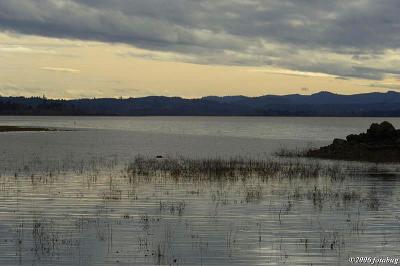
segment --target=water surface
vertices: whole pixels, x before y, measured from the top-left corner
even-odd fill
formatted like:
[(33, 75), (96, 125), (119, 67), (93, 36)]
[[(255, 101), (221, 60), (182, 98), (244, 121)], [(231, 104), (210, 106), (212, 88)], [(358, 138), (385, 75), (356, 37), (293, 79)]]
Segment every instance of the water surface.
[[(300, 146), (327, 143), (332, 137), (343, 137), (349, 133), (364, 131), (371, 122), (383, 120), (374, 118), (183, 118), (157, 117), (153, 118), (65, 117), (0, 117), (0, 124), (73, 128), (79, 131), (5, 133), (0, 135), (0, 265), (347, 265), (348, 256), (397, 256), (400, 243), (400, 192), (398, 188), (399, 166), (380, 166), (355, 164), (356, 173), (346, 175), (344, 179), (336, 179), (323, 175), (316, 178), (253, 178), (231, 181), (209, 181), (179, 180), (162, 176), (131, 178), (125, 169), (136, 154), (198, 157), (227, 157), (240, 155), (255, 158), (268, 158), (271, 152), (281, 146)], [(387, 119), (399, 127), (400, 119)]]

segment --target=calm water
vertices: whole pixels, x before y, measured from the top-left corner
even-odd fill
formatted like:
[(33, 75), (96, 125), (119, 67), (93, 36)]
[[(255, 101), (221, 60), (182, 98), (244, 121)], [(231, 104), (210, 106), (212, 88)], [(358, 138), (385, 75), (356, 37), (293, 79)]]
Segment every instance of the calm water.
[(334, 137), (344, 137), (351, 133), (363, 131), (373, 122), (380, 122), (387, 120), (394, 124), (396, 127), (400, 127), (400, 118), (314, 118), (268, 117), (5, 117), (0, 117), (0, 125), (15, 125), (86, 129), (98, 129), (117, 130), (137, 132), (148, 132), (162, 134), (178, 134), (202, 136), (237, 137), (282, 140), (330, 141)]
[[(145, 178), (132, 180), (127, 174), (126, 165), (136, 154), (205, 157), (227, 157), (240, 155), (250, 157), (265, 158), (277, 148), (324, 144), (334, 137), (343, 137), (350, 133), (364, 131), (371, 122), (383, 120), (372, 118), (161, 118), (0, 117), (0, 124), (38, 126), (80, 129), (75, 131), (0, 133), (0, 265), (347, 265), (348, 256), (373, 256), (382, 257), (398, 255), (400, 243), (400, 214), (399, 167), (391, 165), (382, 166), (351, 164), (357, 171), (338, 180), (322, 175), (318, 178), (272, 178), (261, 181), (258, 177), (228, 182), (216, 181), (198, 182), (162, 177)], [(386, 119), (400, 127), (400, 119)], [(349, 167), (341, 162), (340, 167)]]

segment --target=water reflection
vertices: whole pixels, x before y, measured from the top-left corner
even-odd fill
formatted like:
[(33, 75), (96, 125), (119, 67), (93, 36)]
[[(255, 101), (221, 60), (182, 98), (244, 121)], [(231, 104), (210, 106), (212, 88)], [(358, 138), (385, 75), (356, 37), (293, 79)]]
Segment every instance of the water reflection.
[(46, 168), (33, 169), (23, 161), (12, 171), (2, 173), (0, 179), (0, 265), (267, 265), (345, 265), (349, 256), (395, 256), (398, 251), (398, 240), (400, 236), (400, 217), (399, 212), (400, 194), (397, 188), (398, 167), (367, 165), (342, 165), (345, 175), (339, 178), (328, 171), (321, 171), (311, 178), (289, 173), (270, 176), (250, 175), (245, 177), (220, 179), (200, 178), (178, 178), (168, 173), (134, 175), (114, 160), (97, 159), (76, 163), (66, 162)]

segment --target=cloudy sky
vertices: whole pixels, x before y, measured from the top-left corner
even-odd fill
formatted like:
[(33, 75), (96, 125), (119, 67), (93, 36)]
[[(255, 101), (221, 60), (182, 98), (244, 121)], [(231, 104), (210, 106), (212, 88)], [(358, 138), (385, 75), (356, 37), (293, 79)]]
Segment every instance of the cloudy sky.
[(0, 95), (42, 95), (65, 98), (84, 97), (106, 97), (158, 95), (193, 97), (208, 95), (251, 95), (303, 93), (307, 94), (322, 90), (348, 94), (360, 92), (400, 90), (400, 1), (394, 0), (180, 0), (0, 0)]

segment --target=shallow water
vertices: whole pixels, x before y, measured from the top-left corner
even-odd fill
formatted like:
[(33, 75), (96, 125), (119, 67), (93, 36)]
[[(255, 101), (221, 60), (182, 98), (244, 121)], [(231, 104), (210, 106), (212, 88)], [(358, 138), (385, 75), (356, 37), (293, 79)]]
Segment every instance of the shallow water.
[[(385, 178), (364, 173), (341, 180), (335, 180), (322, 176), (318, 178), (274, 178), (263, 180), (256, 178), (233, 181), (184, 181), (160, 176), (134, 179), (128, 177), (124, 169), (111, 162), (106, 168), (103, 163), (89, 165), (62, 173), (29, 174), (28, 168), (14, 176), (2, 175), (0, 185), (0, 220), (0, 265), (283, 265), (345, 265), (348, 256), (397, 256), (400, 232), (398, 173)], [(316, 190), (325, 192), (322, 198), (314, 196)]]
[[(397, 257), (400, 244), (400, 199), (398, 166), (383, 166), (377, 169), (372, 165), (355, 164), (356, 173), (337, 180), (323, 175), (318, 178), (254, 178), (232, 181), (210, 181), (178, 180), (161, 176), (131, 178), (126, 171), (126, 165), (137, 153), (158, 154), (179, 154), (202, 157), (242, 155), (263, 158), (280, 145), (305, 145), (303, 135), (292, 132), (287, 139), (260, 135), (239, 136), (241, 130), (231, 130), (226, 136), (212, 133), (217, 131), (218, 123), (206, 121), (208, 133), (183, 134), (179, 128), (168, 134), (159, 130), (137, 131), (131, 128), (118, 130), (90, 129), (77, 131), (10, 133), (1, 134), (0, 207), (0, 265), (303, 265), (346, 265), (349, 256)], [(49, 118), (52, 122), (27, 121), (31, 118), (3, 118), (0, 123), (49, 126), (67, 126), (68, 118)], [(319, 129), (325, 134), (320, 143), (329, 135), (336, 135), (344, 125), (338, 125), (336, 129), (327, 133), (325, 127), (336, 122), (324, 120)], [(370, 123), (368, 119), (353, 123), (355, 127)], [(293, 127), (300, 122), (296, 121), (283, 127)], [(245, 128), (239, 120), (237, 128)], [(248, 132), (259, 132), (249, 127)]]

